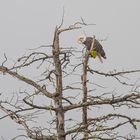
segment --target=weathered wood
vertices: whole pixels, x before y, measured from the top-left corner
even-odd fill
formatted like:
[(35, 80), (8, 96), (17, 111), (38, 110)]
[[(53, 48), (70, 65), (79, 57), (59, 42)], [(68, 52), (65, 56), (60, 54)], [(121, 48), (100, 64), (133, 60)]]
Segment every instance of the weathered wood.
[[(87, 70), (89, 57), (89, 53), (88, 49), (85, 55), (85, 57), (83, 61), (83, 68), (82, 83), (83, 97), (82, 103), (83, 102), (84, 104), (87, 103), (87, 98), (88, 94), (87, 89)], [(87, 106), (83, 106), (82, 110), (83, 114), (82, 117), (84, 129), (84, 139), (87, 140), (88, 140), (88, 115), (87, 117), (88, 111), (87, 113), (88, 109)], [(93, 40), (91, 46), (90, 51), (93, 49), (94, 45), (95, 36), (93, 36)]]
[(55, 67), (55, 71), (56, 83), (56, 92), (54, 97), (55, 107), (57, 108), (56, 115), (56, 122), (57, 134), (58, 136), (57, 140), (65, 140), (65, 136), (64, 123), (64, 114), (62, 102), (62, 86), (63, 88), (62, 79), (62, 73), (61, 62), (59, 57), (60, 53), (59, 48), (59, 30), (60, 29), (56, 28), (55, 31), (53, 43), (53, 49), (52, 51), (53, 55), (53, 59)]

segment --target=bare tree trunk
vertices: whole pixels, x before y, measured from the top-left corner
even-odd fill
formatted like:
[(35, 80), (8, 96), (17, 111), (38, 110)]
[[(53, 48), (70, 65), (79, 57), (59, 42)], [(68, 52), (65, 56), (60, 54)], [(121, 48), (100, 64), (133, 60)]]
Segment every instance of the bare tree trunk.
[(57, 27), (55, 30), (53, 45), (53, 57), (55, 68), (56, 84), (56, 91), (54, 99), (55, 105), (57, 109), (56, 112), (56, 125), (58, 137), (57, 139), (60, 140), (65, 140), (65, 136), (64, 133), (65, 135), (64, 124), (64, 114), (62, 102), (62, 86), (63, 88), (62, 81), (62, 75), (61, 62), (59, 57), (60, 53), (59, 46), (59, 31)]
[[(87, 51), (85, 55), (85, 57), (83, 63), (83, 69), (82, 82), (83, 96), (83, 100), (82, 100), (84, 104), (87, 102), (88, 91), (87, 90), (87, 71), (89, 56), (89, 52)], [(88, 140), (88, 118), (87, 114), (89, 113), (87, 113), (88, 107), (86, 106), (85, 105), (82, 109), (83, 113), (82, 117), (83, 121), (84, 131), (84, 140)], [(93, 50), (94, 44), (95, 36), (93, 36), (93, 40), (91, 46), (90, 51)]]
[[(89, 59), (88, 55), (85, 55), (85, 58), (83, 64), (83, 70), (82, 81), (83, 95), (83, 101), (82, 99), (83, 103), (85, 103), (87, 102), (87, 71), (88, 59)], [(88, 136), (88, 128), (87, 113), (87, 106), (84, 106), (82, 110), (83, 110), (83, 115), (82, 115), (84, 130), (84, 139), (87, 140)]]

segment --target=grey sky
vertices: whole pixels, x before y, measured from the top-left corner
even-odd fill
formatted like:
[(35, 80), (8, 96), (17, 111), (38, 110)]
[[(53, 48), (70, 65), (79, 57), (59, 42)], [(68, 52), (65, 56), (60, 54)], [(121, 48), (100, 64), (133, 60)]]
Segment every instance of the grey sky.
[[(52, 44), (53, 34), (55, 26), (60, 24), (63, 10), (64, 6), (65, 12), (64, 25), (69, 25), (79, 21), (81, 16), (87, 23), (95, 23), (95, 26), (86, 27), (81, 30), (68, 33), (64, 33), (62, 36), (62, 45), (70, 47), (71, 46), (77, 47), (77, 46), (81, 47), (76, 42), (77, 37), (83, 34), (83, 29), (87, 35), (91, 36), (95, 34), (97, 39), (104, 39), (108, 37), (106, 41), (101, 42), (103, 45), (106, 52), (107, 58), (103, 64), (100, 64), (98, 60), (94, 62), (94, 67), (98, 68), (102, 68), (106, 71), (116, 69), (120, 70), (125, 69), (140, 69), (140, 43), (139, 39), (140, 33), (140, 0), (0, 0), (0, 57), (1, 55), (0, 62), (4, 61), (3, 60), (3, 54), (6, 53), (8, 58), (13, 60), (23, 54), (27, 49), (39, 47), (41, 45)], [(4, 82), (0, 79), (0, 83), (6, 88), (5, 84), (12, 78), (6, 79), (5, 77)], [(21, 84), (15, 84), (13, 91), (17, 88)], [(12, 85), (9, 85), (10, 89), (12, 89)], [(0, 120), (0, 132), (1, 130), (1, 122)]]
[[(52, 1), (46, 0), (29, 0), (31, 1), (23, 0), (12, 0), (14, 1), (6, 0), (0, 0), (0, 16), (1, 20), (0, 27), (0, 36), (1, 40), (0, 42), (1, 50), (1, 54), (5, 52), (12, 57), (16, 52), (21, 54), (25, 49), (29, 48), (33, 48), (38, 46), (42, 44), (47, 44), (51, 43), (54, 27), (59, 24), (61, 19), (63, 7), (65, 8), (65, 19), (64, 21), (66, 25), (72, 24), (80, 19), (82, 16), (87, 23), (96, 23), (96, 26), (89, 27), (85, 29), (86, 35), (91, 35), (95, 34), (97, 38), (102, 39), (106, 38), (108, 35), (108, 40), (103, 43), (107, 52), (108, 61), (104, 64), (108, 67), (110, 63), (118, 63), (129, 68), (132, 67), (139, 67), (138, 61), (139, 55), (138, 51), (139, 47), (139, 38), (140, 27), (139, 29), (140, 22), (139, 15), (140, 11), (139, 0), (125, 0), (121, 1), (119, 0), (115, 1), (109, 0), (104, 1), (100, 0), (90, 0), (86, 1), (76, 0), (77, 1), (71, 0), (61, 0), (57, 1), (53, 0)], [(79, 33), (69, 34), (72, 36), (68, 36), (67, 41), (69, 43), (72, 41), (69, 40), (76, 38), (71, 42), (74, 44), (77, 36), (83, 34), (82, 30), (77, 32)]]

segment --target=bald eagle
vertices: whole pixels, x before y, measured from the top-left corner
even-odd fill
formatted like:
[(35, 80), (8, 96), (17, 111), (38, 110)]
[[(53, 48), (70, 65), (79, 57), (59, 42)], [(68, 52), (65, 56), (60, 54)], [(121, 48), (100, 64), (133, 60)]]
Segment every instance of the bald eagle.
[(94, 42), (93, 50), (90, 50), (92, 44), (93, 38), (91, 37), (79, 37), (77, 41), (79, 44), (84, 44), (85, 45), (87, 50), (90, 51), (90, 56), (94, 58), (97, 56), (95, 55), (97, 55), (100, 61), (103, 62), (102, 58), (106, 59), (106, 55), (101, 44), (100, 44), (98, 40), (95, 39)]

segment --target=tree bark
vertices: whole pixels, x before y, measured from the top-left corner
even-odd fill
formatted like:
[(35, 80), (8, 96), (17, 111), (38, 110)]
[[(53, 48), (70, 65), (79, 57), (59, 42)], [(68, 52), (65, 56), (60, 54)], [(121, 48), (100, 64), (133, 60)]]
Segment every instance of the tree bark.
[(61, 62), (59, 57), (60, 53), (59, 46), (59, 31), (57, 27), (55, 30), (55, 31), (53, 43), (53, 57), (55, 68), (56, 84), (56, 92), (54, 97), (55, 107), (57, 108), (56, 115), (56, 125), (58, 138), (56, 139), (61, 140), (65, 140), (65, 135), (64, 120), (64, 114), (62, 102), (62, 86), (63, 88), (62, 81), (62, 75)]
[[(83, 100), (82, 100), (84, 104), (87, 103), (87, 98), (88, 94), (87, 87), (87, 71), (89, 56), (89, 52), (87, 49), (84, 60), (83, 61), (83, 68), (82, 83), (83, 96)], [(84, 140), (88, 140), (88, 118), (87, 113), (88, 115), (87, 110), (88, 112), (88, 107), (86, 106), (85, 105), (82, 109), (83, 114), (82, 117), (84, 129)], [(94, 44), (95, 36), (93, 36), (93, 40), (90, 48), (90, 51), (93, 50)]]
[[(89, 60), (88, 55), (85, 55), (85, 59), (83, 63), (83, 70), (82, 81), (83, 95), (83, 101), (82, 99), (83, 103), (85, 103), (87, 102), (87, 72), (88, 58)], [(87, 114), (87, 106), (84, 106), (82, 109), (83, 114), (82, 117), (84, 129), (84, 139), (87, 140), (88, 136), (88, 129)]]

